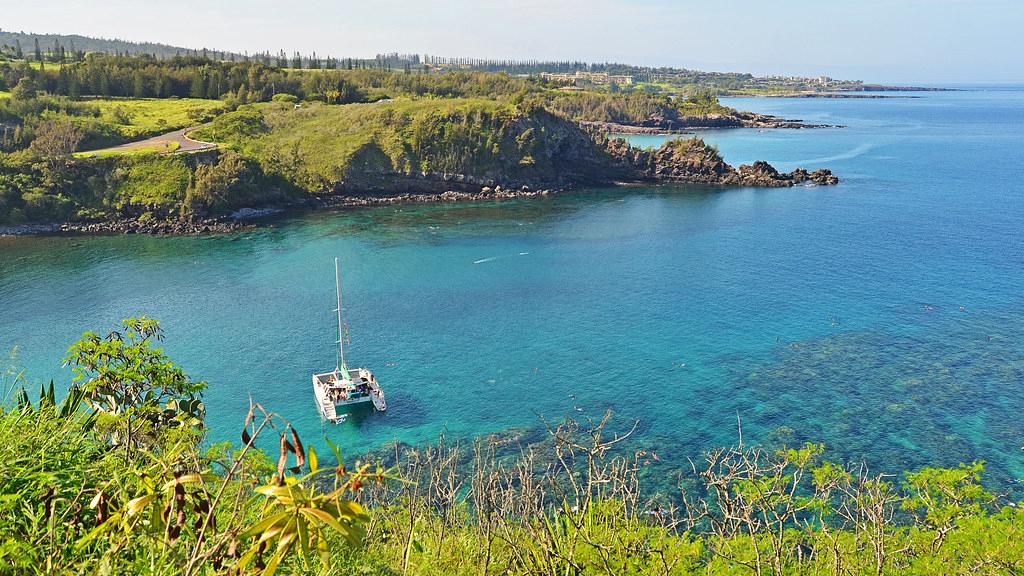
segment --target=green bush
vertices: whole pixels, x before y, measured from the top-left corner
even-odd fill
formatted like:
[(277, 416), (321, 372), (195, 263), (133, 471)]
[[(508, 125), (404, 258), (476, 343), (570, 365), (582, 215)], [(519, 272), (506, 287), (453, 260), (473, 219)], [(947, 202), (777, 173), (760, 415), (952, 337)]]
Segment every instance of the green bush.
[(289, 103), (298, 103), (298, 97), (291, 94), (285, 93), (277, 93), (272, 97), (272, 101), (276, 102)]
[(105, 184), (109, 204), (116, 209), (127, 212), (140, 212), (150, 208), (158, 208), (165, 212), (173, 211), (185, 199), (191, 182), (192, 172), (185, 158), (180, 156), (164, 156), (152, 154), (143, 155), (122, 155), (95, 161), (92, 165), (106, 174)]
[(185, 213), (202, 214), (220, 211), (226, 208), (243, 205), (259, 193), (259, 187), (262, 181), (260, 177), (258, 167), (238, 154), (230, 151), (221, 154), (216, 164), (200, 164), (195, 171), (193, 180), (183, 203), (182, 208)]

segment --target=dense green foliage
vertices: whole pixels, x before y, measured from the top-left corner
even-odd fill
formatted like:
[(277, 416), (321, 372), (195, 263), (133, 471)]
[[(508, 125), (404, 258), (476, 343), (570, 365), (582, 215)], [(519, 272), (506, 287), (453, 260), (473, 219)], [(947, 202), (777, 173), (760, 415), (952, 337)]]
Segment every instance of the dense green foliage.
[[(524, 445), (506, 437), (483, 438), (465, 445), (445, 439), (420, 449), (389, 447), (395, 467), (387, 471), (367, 464), (343, 465), (339, 448), (328, 442), (334, 460), (326, 467), (289, 424), (253, 403), (242, 425), (241, 446), (221, 444), (202, 450), (202, 412), (193, 410), (203, 390), (154, 346), (161, 334), (155, 320), (126, 319), (124, 333), (87, 334), (70, 348), (67, 360), (80, 376), (64, 401), (57, 403), (52, 385), (33, 403), (23, 391), (0, 412), (0, 573), (218, 574), (222, 573), (447, 574), (833, 574), (1017, 574), (1024, 570), (1024, 511), (985, 490), (981, 462), (950, 469), (926, 468), (897, 477), (870, 473), (864, 466), (829, 462), (821, 445), (771, 449), (751, 445), (711, 450), (690, 470), (679, 473), (681, 490), (677, 495), (645, 492), (655, 454), (634, 448), (631, 428), (615, 432), (612, 418), (548, 424), (544, 438)], [(124, 435), (134, 422), (144, 422), (145, 434)], [(275, 467), (256, 444), (279, 454)]]
[(175, 366), (154, 344), (163, 338), (157, 321), (144, 317), (124, 320), (124, 330), (112, 332), (103, 337), (91, 332), (72, 345), (65, 360), (75, 374), (73, 381), (81, 392), (86, 405), (105, 417), (103, 424), (108, 424), (111, 443), (131, 449), (159, 442), (159, 432), (170, 428), (202, 429), (206, 409), (200, 399), (206, 383), (192, 381), (180, 368)]
[(601, 82), (626, 90), (640, 90), (677, 95), (699, 90), (710, 90), (720, 93), (791, 93), (796, 91), (861, 90), (867, 87), (860, 81), (785, 76), (757, 77), (749, 73), (711, 72), (666, 66), (640, 66), (613, 62), (555, 61), (469, 58), (465, 57), (452, 58), (433, 55), (387, 53), (368, 58), (336, 57), (294, 52), (290, 55), (283, 50), (241, 54), (209, 49), (190, 49), (155, 43), (139, 43), (74, 35), (30, 34), (0, 31), (0, 59), (27, 60), (42, 67), (81, 61), (90, 53), (103, 53), (109, 55), (132, 55), (163, 59), (186, 56), (222, 61), (256, 62), (281, 68), (318, 70), (331, 69), (365, 69), (411, 73), (429, 71), (452, 71), (499, 72), (512, 75), (545, 77), (554, 85), (574, 84), (577, 80), (589, 85), (591, 76), (604, 77)]
[(13, 88), (25, 77), (38, 89), (54, 95), (76, 98), (83, 96), (150, 98), (225, 98), (242, 102), (266, 101), (279, 93), (289, 93), (308, 100), (325, 99), (330, 91), (340, 92), (340, 99), (336, 103), (354, 102), (391, 95), (431, 95), (443, 97), (489, 96), (541, 89), (543, 84), (528, 79), (514, 78), (508, 75), (473, 72), (459, 72), (447, 74), (405, 74), (369, 69), (294, 70), (268, 65), (258, 61), (219, 61), (193, 56), (161, 60), (144, 56), (130, 57), (90, 54), (82, 60), (41, 69), (26, 62), (0, 62), (0, 89)]
[(283, 196), (270, 178), (265, 177), (261, 169), (252, 161), (230, 151), (219, 155), (216, 163), (204, 163), (197, 166), (181, 207), (184, 214), (204, 214), (215, 213), (232, 208), (279, 199)]
[(675, 98), (639, 92), (626, 94), (615, 94), (603, 92), (563, 92), (549, 98), (547, 105), (551, 110), (559, 112), (579, 121), (604, 122), (638, 126), (667, 126), (674, 122), (677, 126), (683, 126), (682, 118), (688, 116), (702, 117), (714, 114), (724, 114), (735, 113), (733, 109), (722, 106), (712, 94), (705, 92), (696, 93), (684, 99)]
[(41, 163), (24, 154), (0, 156), (0, 222), (19, 223), (64, 220), (84, 220), (117, 216), (139, 216), (145, 213), (158, 216), (177, 215), (190, 189), (193, 167), (188, 157), (150, 154), (124, 155), (86, 160), (66, 160), (61, 163), (61, 179), (59, 184), (51, 183)]

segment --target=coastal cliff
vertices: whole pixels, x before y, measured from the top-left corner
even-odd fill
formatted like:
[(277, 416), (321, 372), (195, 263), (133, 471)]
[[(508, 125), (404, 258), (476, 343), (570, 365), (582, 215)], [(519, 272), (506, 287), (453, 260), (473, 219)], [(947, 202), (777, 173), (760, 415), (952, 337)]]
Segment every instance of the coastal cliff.
[[(656, 150), (641, 150), (537, 105), (481, 99), (411, 100), (340, 106), (275, 102), (245, 106), (222, 116), (195, 134), (201, 139), (221, 143), (220, 149), (191, 155), (144, 155), (68, 160), (60, 166), (61, 189), (59, 196), (31, 195), (23, 206), (13, 206), (8, 224), (44, 224), (43, 228), (22, 225), (23, 232), (198, 234), (234, 230), (240, 214), (263, 214), (239, 209), (254, 208), (275, 210), (389, 204), (401, 202), (445, 202), (543, 196), (559, 191), (620, 183), (694, 183), (724, 186), (784, 187), (802, 183), (833, 184), (839, 180), (827, 170), (781, 173), (764, 161), (734, 169), (714, 149), (698, 139), (672, 140)], [(28, 164), (5, 177), (44, 186), (47, 182)]]
[[(500, 186), (506, 191), (574, 188), (625, 181), (695, 183), (735, 186), (779, 187), (802, 183), (833, 184), (839, 180), (828, 171), (780, 173), (764, 161), (734, 169), (716, 151), (699, 139), (671, 140), (655, 151), (633, 148), (625, 140), (609, 137), (605, 131), (582, 128), (570, 119), (540, 106), (516, 106), (476, 100), (456, 100), (441, 104), (418, 101), (395, 102), (363, 108), (316, 106), (294, 111), (270, 104), (243, 110), (218, 119), (199, 137), (222, 142), (259, 163), (264, 171), (281, 175), (298, 188), (322, 196), (428, 195), (449, 192), (477, 193)], [(244, 132), (236, 129), (240, 117), (246, 117)], [(283, 159), (281, 149), (292, 151)]]

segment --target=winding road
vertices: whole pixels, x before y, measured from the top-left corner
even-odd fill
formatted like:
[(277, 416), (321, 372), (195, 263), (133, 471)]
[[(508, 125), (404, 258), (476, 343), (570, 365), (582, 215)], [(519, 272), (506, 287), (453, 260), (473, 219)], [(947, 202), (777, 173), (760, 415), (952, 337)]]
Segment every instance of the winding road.
[(189, 133), (199, 128), (199, 126), (177, 130), (143, 140), (128, 143), (113, 147), (89, 151), (82, 153), (85, 155), (114, 152), (126, 152), (135, 150), (166, 147), (175, 143), (179, 146), (172, 153), (186, 153), (217, 148), (217, 144), (195, 140), (189, 137)]

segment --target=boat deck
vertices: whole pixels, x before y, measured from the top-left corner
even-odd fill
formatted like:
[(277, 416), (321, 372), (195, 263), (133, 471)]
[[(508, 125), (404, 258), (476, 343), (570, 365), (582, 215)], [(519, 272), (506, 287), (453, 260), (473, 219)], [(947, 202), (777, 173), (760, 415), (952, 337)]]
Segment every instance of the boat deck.
[[(364, 368), (339, 370), (313, 375), (314, 390), (320, 410), (326, 420), (333, 422), (339, 422), (344, 421), (346, 415), (337, 413), (339, 406), (353, 405), (371, 402), (376, 410), (384, 412), (387, 408), (383, 393), (372, 372)], [(348, 379), (342, 379), (347, 372)]]

